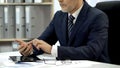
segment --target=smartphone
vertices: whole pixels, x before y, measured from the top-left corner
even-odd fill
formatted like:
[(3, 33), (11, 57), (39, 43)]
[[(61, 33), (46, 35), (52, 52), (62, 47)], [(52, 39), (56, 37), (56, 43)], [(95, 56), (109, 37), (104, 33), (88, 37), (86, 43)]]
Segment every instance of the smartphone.
[(15, 62), (15, 63), (26, 62), (36, 62), (42, 60), (40, 59), (36, 56), (9, 56), (11, 60)]

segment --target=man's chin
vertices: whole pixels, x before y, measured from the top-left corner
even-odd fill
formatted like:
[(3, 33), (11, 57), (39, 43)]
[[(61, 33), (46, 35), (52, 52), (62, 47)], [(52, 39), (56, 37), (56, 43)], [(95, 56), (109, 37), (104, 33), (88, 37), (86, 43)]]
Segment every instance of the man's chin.
[(63, 10), (62, 8), (62, 12), (69, 12), (67, 10)]

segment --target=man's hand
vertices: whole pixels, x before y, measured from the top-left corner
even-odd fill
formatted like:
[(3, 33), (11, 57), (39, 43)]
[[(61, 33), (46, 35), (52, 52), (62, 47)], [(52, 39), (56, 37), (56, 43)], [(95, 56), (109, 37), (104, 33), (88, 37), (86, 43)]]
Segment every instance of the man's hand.
[(19, 45), (18, 49), (20, 53), (24, 56), (26, 56), (31, 55), (29, 54), (33, 51), (32, 44), (24, 42), (25, 41), (19, 40), (14, 40), (16, 41), (20, 44)]
[(52, 46), (47, 43), (46, 42), (42, 40), (41, 40), (36, 39), (32, 40), (33, 45), (39, 50), (41, 49), (46, 53), (51, 54), (51, 52)]

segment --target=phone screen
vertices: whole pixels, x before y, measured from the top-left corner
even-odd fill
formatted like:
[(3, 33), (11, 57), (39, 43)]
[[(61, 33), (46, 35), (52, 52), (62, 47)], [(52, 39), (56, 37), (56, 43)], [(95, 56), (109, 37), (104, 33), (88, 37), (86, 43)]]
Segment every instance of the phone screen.
[(10, 56), (10, 59), (16, 63), (23, 62), (36, 62), (42, 60), (40, 59), (36, 56)]

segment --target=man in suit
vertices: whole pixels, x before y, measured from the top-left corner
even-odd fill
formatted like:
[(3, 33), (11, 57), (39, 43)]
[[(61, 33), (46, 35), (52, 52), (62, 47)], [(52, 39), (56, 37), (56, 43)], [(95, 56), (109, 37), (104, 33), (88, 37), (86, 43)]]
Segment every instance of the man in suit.
[[(108, 19), (105, 13), (95, 8), (89, 6), (85, 0), (58, 0), (62, 9), (61, 11), (56, 12), (56, 15), (55, 13), (54, 17), (49, 25), (40, 37), (31, 41), (27, 43), (21, 40), (17, 40), (20, 44), (19, 49), (20, 53), (25, 56), (32, 55), (30, 54), (36, 55), (40, 54), (44, 52), (45, 53), (51, 54), (61, 60), (69, 59), (72, 60), (90, 60), (104, 62), (109, 62), (109, 59), (107, 51), (108, 30)], [(55, 46), (56, 41), (58, 41), (60, 42), (60, 46)], [(71, 21), (72, 23), (73, 24), (69, 27), (68, 25)], [(74, 19), (72, 20), (74, 21), (70, 20), (68, 19)], [(71, 17), (69, 18), (69, 16), (73, 16)], [(70, 28), (70, 32), (69, 30)]]

